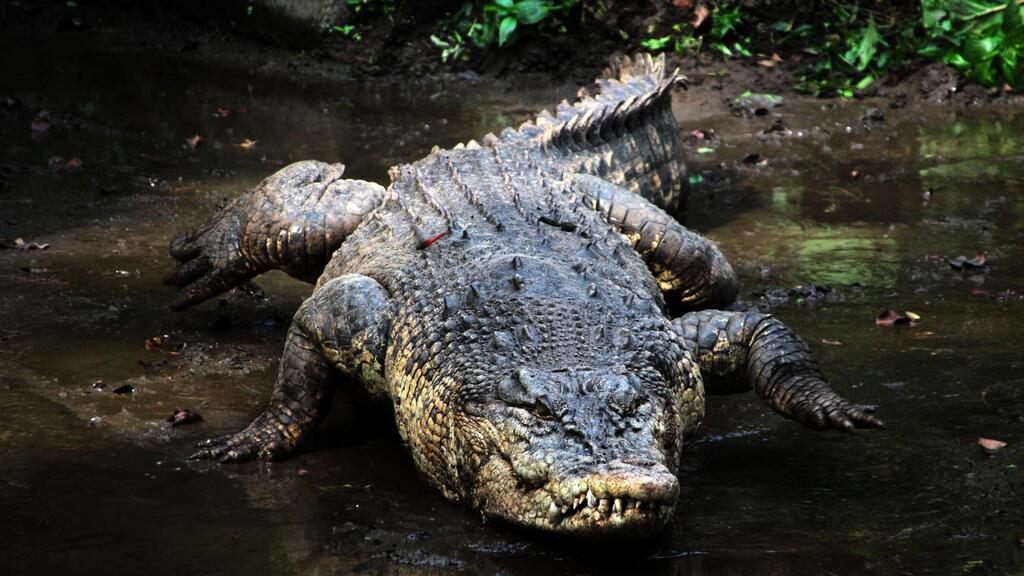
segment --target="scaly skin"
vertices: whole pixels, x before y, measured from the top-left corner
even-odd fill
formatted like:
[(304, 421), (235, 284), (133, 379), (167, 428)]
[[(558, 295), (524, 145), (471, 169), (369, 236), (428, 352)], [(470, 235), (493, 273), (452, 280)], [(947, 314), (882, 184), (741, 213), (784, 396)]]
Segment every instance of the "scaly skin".
[[(452, 500), (465, 502), (485, 515), (536, 529), (592, 537), (612, 535), (634, 538), (657, 532), (670, 520), (678, 494), (677, 474), (683, 443), (703, 419), (705, 394), (754, 389), (775, 411), (815, 428), (851, 429), (882, 426), (865, 408), (850, 404), (830, 390), (803, 342), (779, 321), (760, 314), (705, 309), (730, 305), (739, 289), (733, 271), (715, 243), (683, 227), (662, 210), (681, 201), (685, 179), (678, 130), (670, 110), (670, 88), (680, 80), (650, 59), (617, 63), (596, 98), (586, 97), (520, 127), (393, 169), (387, 193), (369, 183), (348, 183), (328, 167), (288, 167), (227, 209), (200, 233), (176, 241), (172, 249), (183, 263), (170, 279), (187, 290), (183, 306), (194, 304), (273, 266), (307, 279), (322, 268), (313, 294), (296, 312), (270, 407), (244, 431), (204, 442), (195, 457), (234, 461), (293, 453), (325, 413), (338, 372), (394, 405), (399, 430), (423, 478)], [(673, 321), (666, 313), (665, 297), (692, 311)], [(339, 194), (310, 193), (326, 186)], [(192, 266), (204, 272), (197, 284)]]

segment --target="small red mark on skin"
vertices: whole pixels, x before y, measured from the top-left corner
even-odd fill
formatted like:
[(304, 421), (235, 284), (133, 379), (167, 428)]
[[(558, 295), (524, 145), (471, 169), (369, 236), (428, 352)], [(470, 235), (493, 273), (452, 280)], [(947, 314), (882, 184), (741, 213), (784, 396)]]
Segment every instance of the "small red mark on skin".
[(446, 230), (432, 237), (422, 241), (416, 248), (421, 250), (426, 248), (430, 246), (435, 243), (450, 232)]

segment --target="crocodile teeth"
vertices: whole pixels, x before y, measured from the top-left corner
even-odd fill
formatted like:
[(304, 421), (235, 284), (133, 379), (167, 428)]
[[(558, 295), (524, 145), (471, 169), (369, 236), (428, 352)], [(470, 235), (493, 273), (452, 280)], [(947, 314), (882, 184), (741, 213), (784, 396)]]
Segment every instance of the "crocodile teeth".
[(591, 490), (588, 489), (586, 496), (587, 508), (593, 508), (597, 502), (597, 499)]
[(613, 505), (612, 510), (614, 514), (622, 514), (623, 510), (622, 503), (622, 499), (616, 498)]

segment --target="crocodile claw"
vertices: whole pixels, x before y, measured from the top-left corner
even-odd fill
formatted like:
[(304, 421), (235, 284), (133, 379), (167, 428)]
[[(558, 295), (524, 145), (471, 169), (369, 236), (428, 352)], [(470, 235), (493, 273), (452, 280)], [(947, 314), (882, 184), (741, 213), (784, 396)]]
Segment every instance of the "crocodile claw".
[(243, 462), (256, 459), (272, 460), (289, 452), (289, 448), (278, 433), (253, 426), (239, 432), (205, 440), (198, 443), (199, 450), (188, 457), (189, 460), (215, 460), (222, 463)]
[(877, 406), (852, 404), (828, 388), (823, 381), (821, 387), (809, 386), (806, 392), (798, 396), (799, 400), (794, 404), (793, 417), (807, 427), (820, 430), (829, 429), (835, 429), (852, 432), (860, 429), (885, 428), (884, 422), (872, 415)]

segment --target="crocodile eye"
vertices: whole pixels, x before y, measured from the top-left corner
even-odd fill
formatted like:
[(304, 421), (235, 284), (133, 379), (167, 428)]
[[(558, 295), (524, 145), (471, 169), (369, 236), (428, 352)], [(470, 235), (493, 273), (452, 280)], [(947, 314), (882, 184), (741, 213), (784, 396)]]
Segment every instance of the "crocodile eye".
[(531, 413), (538, 418), (542, 420), (554, 420), (554, 415), (548, 406), (538, 399), (530, 408)]

